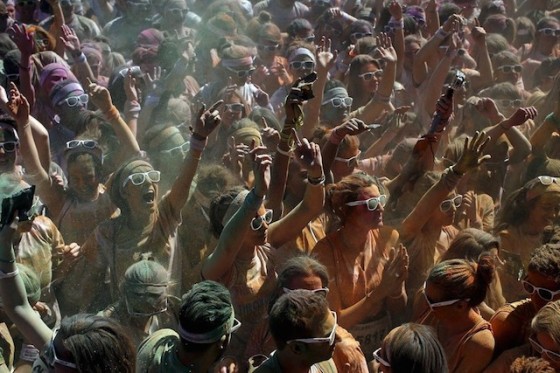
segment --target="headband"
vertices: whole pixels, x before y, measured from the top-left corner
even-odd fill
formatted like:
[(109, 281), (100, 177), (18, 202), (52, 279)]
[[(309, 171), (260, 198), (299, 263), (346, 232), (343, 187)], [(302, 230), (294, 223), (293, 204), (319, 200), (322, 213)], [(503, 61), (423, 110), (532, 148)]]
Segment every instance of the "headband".
[[(69, 94), (73, 92), (79, 91), (83, 93), (80, 94), (86, 93), (85, 92), (83, 88), (79, 83), (75, 82), (66, 85), (61, 88), (52, 96), (51, 101), (52, 102), (56, 105), (57, 104), (65, 98)], [(55, 90), (54, 87), (51, 92)]]
[(323, 99), (323, 103), (325, 103), (332, 99), (336, 97), (345, 96), (343, 97), (348, 97), (348, 94), (346, 89), (342, 87), (336, 87), (327, 91), (324, 95)]
[(232, 217), (238, 210), (241, 206), (245, 199), (249, 193), (249, 191), (245, 190), (244, 190), (239, 193), (231, 203), (222, 219), (222, 226), (226, 227), (225, 226), (229, 221)]
[(543, 185), (542, 183), (538, 182), (538, 183), (526, 192), (526, 200), (529, 201), (541, 196), (545, 194), (546, 193), (556, 193), (560, 194), (560, 185), (553, 183), (549, 185)]
[(245, 140), (250, 140), (255, 139), (256, 144), (254, 145), (259, 146), (260, 146), (262, 141), (261, 140), (261, 135), (260, 131), (255, 128), (251, 127), (245, 127), (237, 130), (233, 133), (233, 135), (237, 143), (241, 142), (246, 144), (246, 145), (250, 145), (250, 141), (248, 144)]
[(221, 62), (222, 66), (226, 67), (227, 68), (240, 68), (245, 67), (249, 65), (252, 66), (253, 64), (253, 58), (252, 56), (248, 56), (246, 57), (234, 59), (222, 59)]
[(288, 61), (291, 62), (298, 56), (304, 55), (309, 57), (314, 61), (312, 62), (316, 62), (315, 57), (315, 56), (310, 50), (306, 48), (300, 47), (291, 52), (288, 58)]
[(218, 341), (225, 335), (230, 333), (235, 321), (234, 313), (233, 306), (230, 318), (223, 324), (219, 326), (212, 330), (205, 333), (192, 333), (185, 330), (181, 324), (179, 324), (178, 332), (181, 338), (189, 342), (200, 344), (204, 344), (213, 343)]

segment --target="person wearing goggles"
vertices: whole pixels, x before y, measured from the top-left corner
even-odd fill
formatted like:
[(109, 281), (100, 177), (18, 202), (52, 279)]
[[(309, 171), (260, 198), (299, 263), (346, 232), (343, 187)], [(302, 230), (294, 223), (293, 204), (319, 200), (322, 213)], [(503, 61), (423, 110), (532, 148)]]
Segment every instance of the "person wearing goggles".
[[(293, 372), (295, 368), (323, 371), (337, 371), (332, 359), (335, 346), (338, 341), (336, 336), (337, 328), (337, 315), (330, 310), (326, 299), (323, 295), (307, 290), (298, 289), (289, 292), (281, 296), (272, 307), (269, 318), (269, 327), (276, 346), (276, 350), (273, 355), (256, 369), (254, 373), (275, 371), (282, 372)], [(318, 321), (301, 328), (304, 319), (313, 319)]]
[(329, 80), (326, 85), (322, 103), (321, 104), (320, 116), (321, 122), (330, 127), (333, 127), (342, 123), (348, 120), (353, 100), (348, 94), (347, 90), (340, 82), (333, 80)]
[[(482, 255), (476, 263), (462, 259), (453, 259), (444, 261), (437, 264), (432, 268), (422, 290), (423, 299), (417, 300), (414, 321), (422, 324), (431, 326), (438, 331), (437, 336), (439, 341), (444, 348), (450, 373), (466, 369), (481, 372), (492, 360), (495, 342), (489, 322), (483, 319), (476, 307), (484, 301), (490, 284), (495, 274), (495, 263), (491, 255)], [(473, 355), (478, 357), (475, 360), (468, 358)]]
[(518, 56), (509, 51), (502, 51), (492, 56), (492, 63), (494, 74), (494, 79), (496, 83), (508, 82), (517, 87), (521, 87), (520, 83), (522, 81), (523, 66), (522, 66)]

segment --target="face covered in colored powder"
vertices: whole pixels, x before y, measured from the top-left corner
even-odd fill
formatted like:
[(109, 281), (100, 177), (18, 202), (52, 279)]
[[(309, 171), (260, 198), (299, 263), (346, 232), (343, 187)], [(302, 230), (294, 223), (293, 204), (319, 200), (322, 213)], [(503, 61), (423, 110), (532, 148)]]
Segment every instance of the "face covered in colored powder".
[(12, 172), (15, 170), (15, 166), (17, 158), (17, 153), (19, 146), (19, 141), (16, 136), (15, 131), (10, 125), (4, 124), (0, 122), (0, 173), (8, 172)]

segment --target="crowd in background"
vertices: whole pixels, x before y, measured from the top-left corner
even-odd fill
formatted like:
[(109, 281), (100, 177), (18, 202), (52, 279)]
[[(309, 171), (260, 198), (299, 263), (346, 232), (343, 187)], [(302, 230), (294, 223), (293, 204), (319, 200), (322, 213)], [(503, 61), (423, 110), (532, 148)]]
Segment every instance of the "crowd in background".
[[(560, 372), (560, 0), (0, 0), (0, 197), (3, 201), (0, 234), (0, 372), (329, 372), (438, 373)], [(31, 209), (13, 201), (31, 190), (35, 193)]]

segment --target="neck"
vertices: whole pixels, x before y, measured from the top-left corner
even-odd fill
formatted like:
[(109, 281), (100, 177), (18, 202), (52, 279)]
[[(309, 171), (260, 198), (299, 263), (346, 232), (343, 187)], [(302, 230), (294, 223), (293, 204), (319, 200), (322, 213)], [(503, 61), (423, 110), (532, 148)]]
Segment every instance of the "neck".
[(237, 258), (241, 260), (252, 260), (255, 255), (255, 252), (256, 246), (252, 243), (244, 241), (241, 246), (241, 247), (236, 256), (236, 258)]
[(177, 352), (178, 357), (182, 365), (183, 365), (188, 369), (184, 370), (188, 373), (207, 373), (215, 362), (216, 358), (215, 356), (211, 356), (210, 351), (214, 351), (213, 347), (208, 348), (204, 353), (193, 353), (185, 351), (184, 347), (181, 342), (179, 348)]
[(311, 370), (311, 365), (308, 364), (293, 358), (295, 357), (290, 354), (286, 353), (276, 350), (275, 354), (283, 372), (300, 373), (307, 373)]
[(152, 219), (152, 215), (151, 213), (147, 213), (143, 212), (145, 213), (131, 213), (127, 215), (126, 220), (126, 224), (131, 230), (141, 229), (145, 228), (151, 221)]
[(354, 252), (358, 252), (363, 251), (364, 247), (369, 235), (370, 231), (369, 229), (365, 229), (357, 224), (346, 224), (340, 229), (340, 233), (341, 237), (343, 243), (349, 251)]
[(520, 226), (520, 231), (528, 235), (535, 236), (540, 234), (543, 232), (544, 228), (538, 227), (539, 226), (536, 227), (533, 225), (528, 221), (524, 223)]
[(440, 324), (442, 327), (442, 331), (445, 335), (449, 337), (459, 333), (463, 333), (469, 330), (473, 327), (480, 321), (481, 317), (473, 308), (470, 308), (466, 317), (454, 317), (447, 320), (440, 320)]

